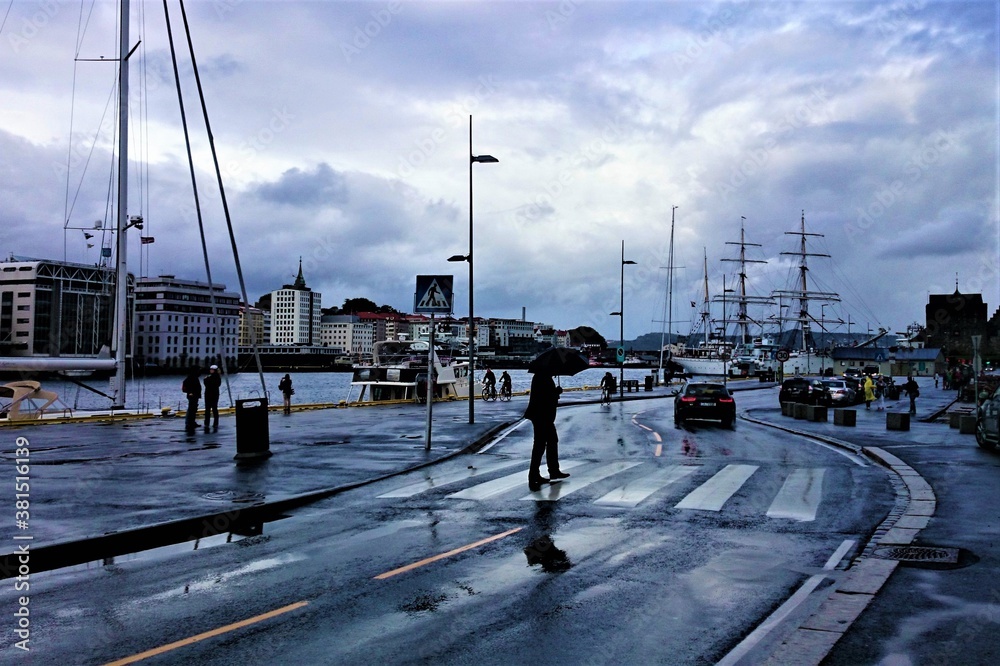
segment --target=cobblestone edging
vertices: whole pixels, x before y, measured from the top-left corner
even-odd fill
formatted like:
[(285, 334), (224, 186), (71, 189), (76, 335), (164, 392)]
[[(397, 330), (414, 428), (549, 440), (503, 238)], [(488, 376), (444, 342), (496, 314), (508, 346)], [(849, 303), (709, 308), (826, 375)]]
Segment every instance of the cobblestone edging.
[(863, 549), (829, 590), (828, 595), (814, 612), (789, 633), (773, 651), (764, 663), (770, 666), (818, 666), (873, 600), (899, 564), (898, 560), (875, 557), (875, 550), (882, 547), (910, 545), (936, 511), (936, 498), (931, 487), (913, 468), (897, 457), (878, 447), (863, 447), (839, 440), (759, 420), (742, 413), (742, 417), (752, 422), (823, 442), (864, 456), (886, 469), (896, 496), (893, 508), (877, 528)]

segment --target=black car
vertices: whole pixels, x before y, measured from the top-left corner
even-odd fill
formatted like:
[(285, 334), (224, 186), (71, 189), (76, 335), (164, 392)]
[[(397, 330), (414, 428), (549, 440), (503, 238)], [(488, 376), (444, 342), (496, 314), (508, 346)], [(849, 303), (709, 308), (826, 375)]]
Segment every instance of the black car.
[(787, 402), (818, 405), (830, 405), (831, 397), (828, 388), (820, 379), (805, 377), (795, 377), (786, 380), (782, 383), (779, 393), (779, 403)]
[(859, 404), (864, 402), (864, 390), (862, 381), (855, 377), (844, 374), (843, 381), (853, 390), (853, 400), (851, 404)]
[(704, 382), (694, 383), (689, 382), (675, 397), (674, 414), (674, 420), (676, 424), (680, 424), (687, 419), (719, 419), (725, 427), (731, 427), (735, 424), (736, 410), (735, 400), (724, 384), (720, 383), (708, 383)]

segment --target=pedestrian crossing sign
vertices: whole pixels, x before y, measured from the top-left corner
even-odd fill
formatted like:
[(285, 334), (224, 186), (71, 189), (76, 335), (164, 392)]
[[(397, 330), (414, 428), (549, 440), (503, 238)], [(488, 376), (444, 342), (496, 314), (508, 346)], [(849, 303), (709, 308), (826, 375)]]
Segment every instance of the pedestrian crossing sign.
[(453, 275), (417, 275), (416, 280), (416, 287), (414, 305), (414, 312), (420, 314), (452, 314), (454, 298), (453, 289)]

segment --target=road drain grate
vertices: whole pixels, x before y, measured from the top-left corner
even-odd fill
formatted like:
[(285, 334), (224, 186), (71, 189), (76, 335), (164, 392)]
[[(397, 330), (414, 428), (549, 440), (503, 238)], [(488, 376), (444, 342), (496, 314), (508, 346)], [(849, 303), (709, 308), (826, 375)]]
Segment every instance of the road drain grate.
[(874, 555), (879, 558), (896, 560), (903, 562), (953, 564), (959, 564), (959, 548), (924, 546), (893, 546), (876, 549)]

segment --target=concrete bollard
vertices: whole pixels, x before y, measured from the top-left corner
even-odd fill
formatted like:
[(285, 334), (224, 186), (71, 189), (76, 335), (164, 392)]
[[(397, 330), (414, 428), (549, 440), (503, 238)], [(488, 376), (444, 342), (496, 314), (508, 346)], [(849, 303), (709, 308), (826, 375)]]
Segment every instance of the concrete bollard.
[(960, 412), (949, 412), (949, 427), (957, 429), (960, 427), (960, 421), (963, 414)]
[(793, 417), (794, 415), (794, 407), (795, 403), (789, 402), (782, 402), (781, 404), (782, 416)]
[(910, 429), (910, 415), (907, 413), (902, 413), (888, 412), (886, 415), (886, 430), (907, 431)]
[(959, 430), (960, 434), (975, 434), (977, 417), (974, 415), (963, 415), (960, 417)]
[(850, 409), (834, 409), (834, 424), (849, 427), (855, 427), (857, 414), (856, 410)]
[(816, 405), (809, 405), (807, 408), (807, 420), (817, 422), (828, 422), (828, 410), (826, 406)]
[(808, 417), (808, 409), (810, 406), (805, 404), (799, 403), (794, 403), (793, 408), (793, 417), (798, 420), (806, 420)]

